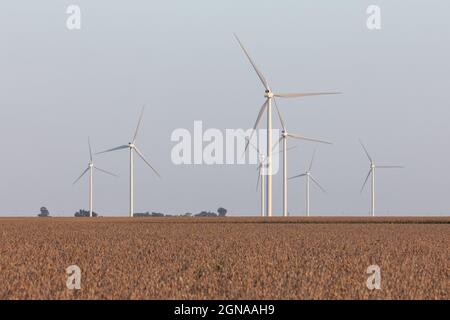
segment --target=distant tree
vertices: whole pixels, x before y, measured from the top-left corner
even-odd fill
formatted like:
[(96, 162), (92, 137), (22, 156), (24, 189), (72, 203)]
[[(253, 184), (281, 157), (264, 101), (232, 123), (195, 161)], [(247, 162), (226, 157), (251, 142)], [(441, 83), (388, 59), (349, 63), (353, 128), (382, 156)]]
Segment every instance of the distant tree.
[(155, 212), (149, 213), (150, 212), (147, 212), (143, 213), (135, 213), (134, 212), (133, 217), (163, 217), (166, 216), (162, 213)]
[(144, 212), (146, 213), (135, 213), (134, 212), (133, 217), (146, 217), (150, 216), (149, 212)]
[[(90, 216), (90, 212), (87, 210), (81, 209), (73, 215), (76, 217), (88, 217)], [(98, 215), (97, 213), (93, 212), (92, 211), (92, 215), (93, 217), (97, 217)]]
[(38, 217), (49, 217), (50, 215), (50, 214), (47, 208), (45, 207), (41, 207), (40, 210), (40, 214), (38, 214)]
[(162, 213), (152, 212), (151, 216), (154, 217), (164, 217), (164, 214)]
[(221, 207), (220, 207), (217, 211), (220, 217), (225, 217), (227, 213), (227, 210), (225, 208)]
[(197, 217), (217, 217), (217, 214), (213, 212), (203, 211), (195, 215)]

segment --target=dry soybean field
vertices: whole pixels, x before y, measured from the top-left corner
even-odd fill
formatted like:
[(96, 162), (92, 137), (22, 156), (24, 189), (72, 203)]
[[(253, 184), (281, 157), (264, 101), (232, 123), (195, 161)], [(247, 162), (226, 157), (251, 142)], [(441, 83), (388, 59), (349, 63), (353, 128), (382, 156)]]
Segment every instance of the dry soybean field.
[[(450, 218), (295, 218), (205, 218), (182, 217), (178, 218), (0, 218), (0, 299), (449, 299), (449, 270)], [(77, 265), (81, 271), (81, 290), (69, 290), (66, 285), (67, 278), (66, 267)], [(366, 283), (368, 277), (367, 268), (371, 265), (380, 266), (381, 286), (380, 290), (368, 290)]]

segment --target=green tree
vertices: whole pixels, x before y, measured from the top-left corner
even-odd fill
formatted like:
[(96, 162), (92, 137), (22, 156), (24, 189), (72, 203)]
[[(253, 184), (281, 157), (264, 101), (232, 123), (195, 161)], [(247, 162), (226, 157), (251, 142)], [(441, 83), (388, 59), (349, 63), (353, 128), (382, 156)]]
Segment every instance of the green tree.
[(49, 217), (50, 215), (49, 210), (45, 207), (41, 207), (40, 210), (40, 214), (38, 214), (38, 217)]
[(217, 211), (220, 217), (225, 217), (227, 212), (227, 210), (225, 208), (221, 207), (217, 210)]

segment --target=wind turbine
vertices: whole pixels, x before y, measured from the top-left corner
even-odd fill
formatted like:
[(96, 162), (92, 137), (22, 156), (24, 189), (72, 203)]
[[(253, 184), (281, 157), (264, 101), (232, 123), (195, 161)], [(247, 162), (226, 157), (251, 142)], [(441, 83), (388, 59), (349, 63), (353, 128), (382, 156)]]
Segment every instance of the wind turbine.
[(90, 140), (88, 137), (88, 141), (90, 160), (88, 166), (82, 173), (73, 183), (74, 186), (89, 170), (89, 216), (92, 217), (93, 209), (93, 173), (94, 169), (109, 175), (117, 177), (118, 176), (112, 173), (94, 166), (93, 159), (92, 150)]
[[(267, 168), (266, 155), (260, 152), (259, 148), (256, 146), (246, 137), (247, 142), (257, 151), (258, 155), (259, 163), (257, 168), (258, 172), (257, 189), (257, 191), (259, 187), (261, 190), (261, 216), (264, 217), (265, 215), (265, 177), (266, 175), (263, 170), (264, 167), (264, 171)], [(295, 148), (296, 147), (291, 147), (286, 150), (291, 150)], [(280, 153), (281, 151), (277, 152)]]
[(297, 175), (290, 178), (288, 180), (293, 179), (301, 177), (306, 177), (305, 182), (306, 180), (306, 214), (309, 218), (310, 214), (310, 180), (321, 190), (325, 193), (326, 193), (325, 189), (321, 186), (317, 180), (312, 176), (311, 171), (312, 168), (315, 155), (315, 151), (314, 151), (310, 164), (307, 170), (302, 174)]
[(261, 198), (261, 202), (260, 206), (261, 210), (261, 217), (265, 217), (265, 175), (262, 169), (267, 167), (266, 159), (265, 155), (260, 153), (258, 149), (257, 151), (259, 155), (259, 162), (257, 170), (258, 170), (258, 177), (256, 189), (260, 188)]
[(154, 169), (137, 146), (136, 143), (137, 137), (142, 120), (144, 112), (145, 107), (143, 107), (140, 116), (134, 135), (131, 141), (127, 145), (123, 145), (110, 149), (98, 153), (98, 154), (110, 152), (125, 149), (129, 149), (129, 166), (130, 170), (129, 185), (129, 216), (132, 217), (134, 216), (134, 152), (148, 165), (159, 178), (161, 177), (159, 173)]
[[(251, 134), (255, 131), (263, 114), (267, 111), (267, 160), (267, 214), (270, 218), (272, 215), (272, 160), (271, 156), (272, 144), (272, 101), (275, 97), (286, 98), (290, 98), (321, 95), (339, 94), (339, 92), (304, 93), (274, 93), (271, 89), (266, 79), (260, 71), (235, 33), (234, 35), (236, 39), (263, 85), (265, 90), (264, 97), (265, 97), (265, 101), (261, 107)], [(246, 150), (248, 145), (247, 143)]]
[[(315, 139), (305, 137), (301, 135), (289, 133), (287, 130), (286, 126), (280, 111), (275, 101), (276, 108), (282, 127), (281, 136), (275, 145), (274, 148), (281, 143), (284, 145), (282, 150), (283, 154), (283, 216), (288, 216), (288, 188), (287, 179), (288, 181), (287, 174), (288, 171), (287, 166), (287, 156), (288, 152), (287, 143), (288, 138), (298, 139), (326, 144), (332, 144), (326, 141)], [(308, 178), (308, 182), (307, 184), (309, 189), (309, 182)], [(309, 211), (309, 203), (308, 205), (308, 213)], [(309, 201), (309, 195), (308, 197), (308, 203)]]
[(255, 149), (258, 154), (258, 165), (257, 169), (258, 173), (258, 177), (256, 187), (257, 191), (260, 187), (261, 201), (260, 207), (261, 211), (261, 217), (265, 217), (265, 176), (262, 170), (266, 165), (266, 156), (262, 153), (260, 152), (259, 148), (252, 143), (249, 139), (248, 137), (243, 137), (247, 140), (247, 144), (249, 144)]
[(362, 192), (370, 176), (372, 176), (372, 182), (371, 180), (372, 188), (372, 206), (371, 208), (372, 212), (372, 216), (375, 216), (375, 169), (382, 169), (399, 168), (403, 168), (403, 166), (376, 166), (372, 158), (361, 140), (360, 139), (360, 143), (364, 151), (370, 162), (370, 167), (369, 172), (362, 186), (361, 191)]

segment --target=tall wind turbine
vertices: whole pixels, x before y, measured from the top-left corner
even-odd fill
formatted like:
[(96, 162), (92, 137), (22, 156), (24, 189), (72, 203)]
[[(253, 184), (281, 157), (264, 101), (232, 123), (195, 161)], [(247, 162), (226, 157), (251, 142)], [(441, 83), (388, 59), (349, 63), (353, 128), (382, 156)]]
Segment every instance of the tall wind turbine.
[[(276, 108), (282, 127), (281, 136), (277, 142), (274, 147), (278, 144), (283, 144), (282, 153), (283, 151), (283, 216), (288, 216), (288, 187), (287, 180), (288, 180), (287, 176), (288, 170), (287, 157), (288, 153), (287, 142), (288, 138), (298, 139), (326, 144), (332, 144), (326, 141), (315, 139), (305, 137), (301, 135), (290, 133), (288, 132), (284, 121), (280, 111), (275, 101)], [(308, 189), (309, 187), (309, 177), (308, 180)]]
[(144, 112), (145, 107), (143, 107), (140, 116), (134, 135), (131, 142), (126, 145), (122, 145), (117, 147), (100, 152), (98, 154), (110, 152), (125, 149), (129, 149), (129, 165), (130, 169), (129, 188), (129, 216), (132, 217), (134, 216), (134, 152), (149, 166), (158, 177), (161, 177), (159, 173), (154, 169), (146, 158), (137, 146), (136, 143), (137, 137), (142, 120)]
[(372, 216), (375, 216), (375, 169), (382, 169), (399, 168), (403, 168), (403, 166), (376, 166), (372, 158), (364, 145), (360, 139), (360, 143), (364, 151), (370, 162), (370, 167), (369, 172), (362, 186), (361, 191), (362, 192), (370, 176), (372, 177), (371, 186), (372, 184), (372, 189), (371, 210)]
[(92, 150), (90, 140), (89, 138), (88, 141), (90, 160), (88, 166), (82, 173), (73, 183), (73, 185), (76, 184), (89, 170), (89, 216), (92, 217), (93, 209), (93, 173), (94, 169), (95, 169), (106, 174), (117, 177), (118, 176), (112, 173), (94, 166)]
[[(235, 33), (234, 35), (236, 39), (263, 85), (265, 90), (264, 97), (265, 97), (265, 101), (261, 107), (251, 134), (255, 131), (263, 114), (267, 111), (267, 160), (267, 202), (267, 214), (270, 218), (272, 215), (272, 160), (271, 156), (272, 144), (272, 101), (275, 97), (286, 98), (290, 98), (310, 96), (323, 95), (338, 94), (339, 92), (304, 93), (274, 93), (271, 89), (266, 79), (260, 71)], [(246, 150), (248, 145), (247, 143)]]
[(310, 214), (310, 180), (325, 193), (326, 193), (325, 189), (321, 186), (317, 180), (312, 176), (311, 171), (312, 168), (315, 155), (315, 151), (314, 151), (308, 170), (306, 171), (302, 174), (297, 175), (290, 178), (288, 180), (293, 179), (301, 177), (306, 177), (305, 182), (306, 180), (306, 214), (309, 218)]

